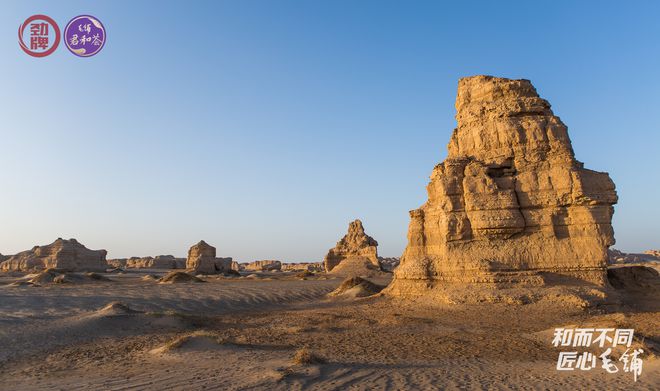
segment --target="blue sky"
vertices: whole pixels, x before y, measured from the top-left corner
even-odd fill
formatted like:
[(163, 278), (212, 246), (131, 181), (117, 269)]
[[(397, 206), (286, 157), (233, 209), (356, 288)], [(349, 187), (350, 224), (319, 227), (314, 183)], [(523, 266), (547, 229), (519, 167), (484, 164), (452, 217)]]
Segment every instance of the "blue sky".
[[(380, 241), (379, 254), (398, 257), (405, 246), (409, 210), (419, 207), (426, 199), (425, 187), (434, 164), (443, 160), (455, 119), (454, 101), (458, 77), (481, 74), (530, 79), (568, 126), (577, 157), (588, 168), (611, 173), (621, 197), (613, 219), (618, 248), (634, 251), (660, 247), (660, 156), (657, 152), (660, 141), (660, 22), (660, 6), (651, 2), (528, 2), (352, 1), (32, 1), (5, 2), (0, 18), (0, 149), (0, 253), (9, 254), (53, 241), (56, 237), (74, 237), (91, 248), (106, 248), (110, 257), (167, 254), (184, 256), (189, 246), (202, 239), (217, 247), (219, 255), (245, 261), (268, 258), (295, 261), (319, 260), (345, 232), (350, 219), (361, 218), (368, 233)], [(77, 58), (62, 46), (48, 58), (30, 58), (19, 49), (15, 30), (30, 14), (48, 14), (63, 28), (69, 19), (84, 13), (98, 17), (107, 28), (107, 42), (101, 53), (92, 58)]]

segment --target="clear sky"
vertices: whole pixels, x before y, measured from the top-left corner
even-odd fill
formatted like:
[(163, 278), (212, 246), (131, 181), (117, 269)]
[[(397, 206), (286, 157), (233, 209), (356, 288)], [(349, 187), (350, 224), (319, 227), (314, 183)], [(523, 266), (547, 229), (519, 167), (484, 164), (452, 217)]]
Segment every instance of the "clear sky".
[[(446, 157), (446, 146), (455, 123), (453, 107), (458, 77), (481, 74), (530, 79), (567, 125), (577, 157), (588, 168), (611, 173), (620, 197), (613, 220), (618, 248), (631, 252), (660, 247), (660, 7), (658, 2), (555, 1), (551, 2), (331, 1), (31, 1), (3, 2), (0, 23), (0, 253), (9, 254), (73, 236), (92, 249), (107, 248), (110, 257), (168, 254), (184, 256), (189, 246), (202, 239), (217, 247), (219, 255), (244, 260), (318, 261), (346, 231), (349, 220), (361, 218), (368, 233), (379, 241), (379, 254), (398, 257), (405, 247), (409, 211), (426, 201), (426, 185), (433, 166)], [(105, 24), (108, 41), (100, 54), (90, 58), (76, 58), (62, 45), (48, 58), (31, 58), (20, 50), (15, 31), (25, 19), (35, 13), (50, 15), (63, 28), (74, 15), (92, 14)]]

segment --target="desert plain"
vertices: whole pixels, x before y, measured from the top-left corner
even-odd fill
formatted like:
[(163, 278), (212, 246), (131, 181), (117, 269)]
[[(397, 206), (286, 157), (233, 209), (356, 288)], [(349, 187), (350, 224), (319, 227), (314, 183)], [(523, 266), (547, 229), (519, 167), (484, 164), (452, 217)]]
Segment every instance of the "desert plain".
[[(660, 340), (660, 319), (659, 296), (644, 289), (635, 290), (621, 305), (586, 308), (572, 300), (549, 299), (527, 304), (501, 302), (494, 296), (490, 302), (458, 305), (381, 297), (327, 297), (342, 282), (342, 278), (319, 275), (298, 278), (296, 272), (262, 272), (251, 278), (207, 277), (204, 283), (163, 284), (143, 278), (149, 275), (161, 275), (165, 272), (149, 269), (103, 274), (109, 280), (64, 284), (45, 284), (41, 286), (2, 287), (0, 304), (1, 388), (9, 390), (117, 390), (140, 389), (169, 390), (207, 389), (266, 390), (322, 389), (327, 390), (366, 389), (418, 390), (454, 389), (657, 389), (660, 372), (654, 343)], [(644, 358), (644, 370), (635, 384), (630, 373), (609, 374), (601, 370), (566, 372), (555, 371), (558, 349), (551, 345), (553, 328), (571, 325), (634, 328), (637, 339), (655, 352)], [(3, 276), (0, 281), (4, 285), (22, 278)], [(373, 281), (384, 285), (388, 278)], [(309, 358), (295, 356), (309, 352)]]

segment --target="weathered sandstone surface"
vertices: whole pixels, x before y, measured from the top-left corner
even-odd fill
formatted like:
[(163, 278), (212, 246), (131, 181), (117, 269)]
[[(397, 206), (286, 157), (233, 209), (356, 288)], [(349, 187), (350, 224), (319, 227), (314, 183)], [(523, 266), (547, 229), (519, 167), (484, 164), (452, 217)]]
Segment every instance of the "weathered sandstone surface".
[(420, 295), (447, 284), (490, 283), (502, 288), (511, 285), (581, 284), (585, 282), (601, 286), (606, 285), (607, 248), (615, 242), (611, 220), (617, 197), (614, 184), (607, 174), (586, 169), (575, 158), (566, 127), (552, 111), (548, 102), (539, 96), (530, 81), (481, 76), (462, 78), (459, 82), (456, 104), (457, 127), (450, 138), (447, 159), (435, 167), (427, 187), (428, 201), (418, 209), (411, 211), (407, 245), (388, 293), (394, 295)]
[(189, 250), (185, 268), (191, 270), (197, 273), (208, 274), (225, 273), (232, 269), (232, 258), (228, 257), (224, 258), (216, 258), (216, 248), (208, 244), (203, 240), (192, 246)]
[(338, 266), (342, 262), (350, 259), (354, 264), (356, 260), (363, 261), (366, 265), (374, 268), (380, 270), (380, 265), (377, 253), (378, 242), (365, 233), (362, 222), (358, 219), (349, 224), (348, 233), (338, 242), (334, 248), (330, 249), (325, 258), (323, 264), (326, 272), (330, 272)]
[(74, 239), (66, 240), (59, 238), (49, 245), (41, 246), (36, 246), (31, 249), (17, 254), (11, 257), (0, 264), (0, 270), (5, 271), (32, 271), (50, 269), (58, 269), (62, 271), (105, 271), (108, 266), (106, 262), (107, 250), (91, 250), (87, 248)]
[(282, 264), (279, 260), (259, 260), (258, 261), (254, 261), (250, 263), (245, 266), (245, 270), (252, 271), (270, 271), (281, 270)]
[[(608, 278), (612, 286), (616, 289), (636, 289), (655, 290), (660, 291), (660, 273), (656, 270), (650, 267), (642, 266), (620, 266), (618, 267), (612, 267), (607, 269)], [(649, 290), (647, 293), (651, 293)]]

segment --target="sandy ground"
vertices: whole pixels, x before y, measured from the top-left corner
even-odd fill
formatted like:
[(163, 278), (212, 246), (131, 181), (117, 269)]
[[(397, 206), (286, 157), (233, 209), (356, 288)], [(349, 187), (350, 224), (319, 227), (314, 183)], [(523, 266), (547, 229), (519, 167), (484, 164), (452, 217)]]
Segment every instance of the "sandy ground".
[[(634, 328), (648, 350), (660, 341), (660, 307), (657, 295), (634, 291), (620, 306), (583, 309), (569, 303), (544, 301), (523, 305), (488, 303), (473, 305), (439, 305), (423, 301), (404, 301), (385, 298), (330, 298), (326, 296), (342, 282), (341, 278), (310, 277), (304, 281), (291, 274), (275, 273), (253, 278), (207, 278), (208, 283), (159, 284), (141, 279), (148, 271), (106, 275), (113, 281), (27, 286), (6, 286), (21, 277), (0, 277), (0, 390), (197, 390), (201, 389), (280, 390), (315, 389), (323, 390), (546, 389), (590, 390), (595, 389), (657, 390), (660, 383), (660, 360), (645, 355), (643, 372), (635, 384), (630, 373), (608, 374), (599, 368), (590, 371), (558, 372), (555, 367), (559, 350), (551, 345), (552, 329), (561, 326), (598, 326)], [(318, 359), (295, 363), (294, 356), (303, 349)], [(120, 305), (105, 306), (117, 300), (130, 308)]]

